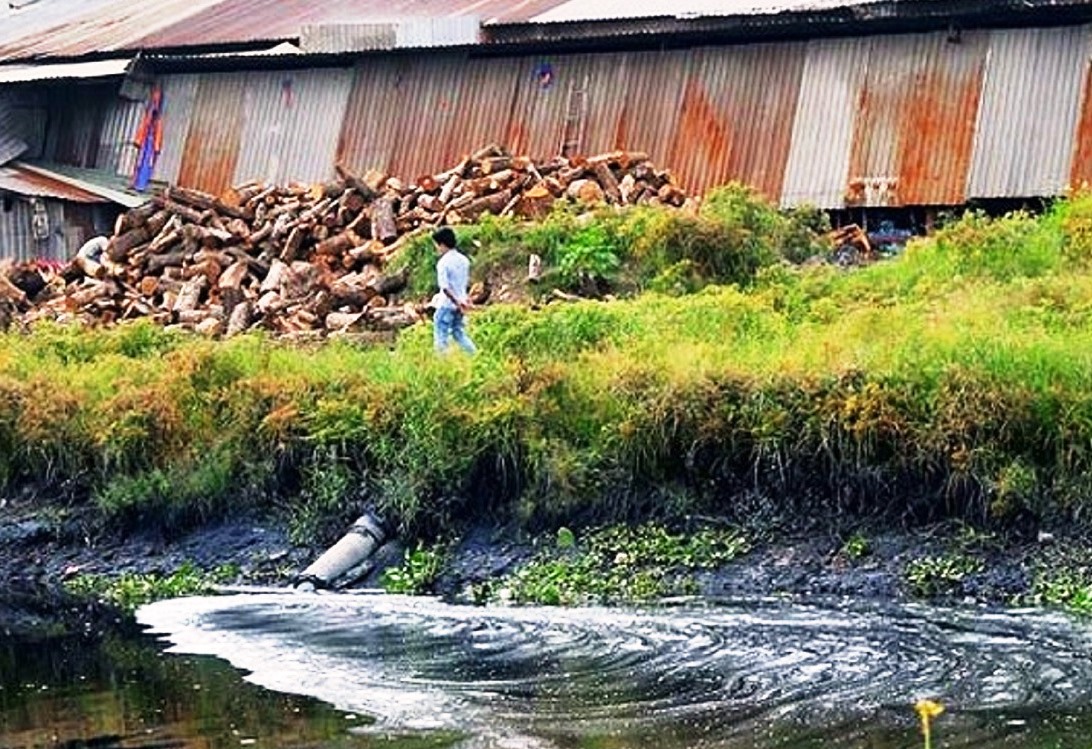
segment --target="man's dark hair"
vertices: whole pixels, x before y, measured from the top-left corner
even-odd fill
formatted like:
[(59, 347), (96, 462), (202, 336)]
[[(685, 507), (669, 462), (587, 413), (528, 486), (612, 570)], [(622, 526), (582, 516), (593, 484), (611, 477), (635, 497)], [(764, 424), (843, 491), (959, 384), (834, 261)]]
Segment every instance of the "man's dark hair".
[(445, 226), (436, 230), (432, 235), (433, 241), (448, 248), (454, 248), (458, 245), (454, 230), (449, 227)]

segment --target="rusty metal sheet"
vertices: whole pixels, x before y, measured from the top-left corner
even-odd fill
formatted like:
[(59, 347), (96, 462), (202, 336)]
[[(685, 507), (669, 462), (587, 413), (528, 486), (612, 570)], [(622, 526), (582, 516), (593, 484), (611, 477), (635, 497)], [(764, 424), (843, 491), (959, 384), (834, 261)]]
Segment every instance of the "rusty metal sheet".
[[(567, 155), (590, 155), (626, 146), (638, 148), (631, 125), (642, 117), (653, 119), (660, 115), (661, 92), (667, 91), (671, 100), (675, 101), (677, 84), (665, 88), (661, 84), (670, 77), (668, 70), (654, 71), (645, 66), (640, 81), (656, 91), (649, 91), (650, 99), (635, 101), (630, 91), (632, 53), (610, 53), (598, 55), (587, 54), (526, 57), (515, 95), (509, 138), (515, 149), (538, 158), (547, 158), (563, 153)], [(547, 83), (535, 74), (548, 66), (550, 78)], [(677, 56), (661, 57), (665, 65)]]
[(441, 99), (441, 106), (450, 108), (453, 113), (442, 139), (442, 148), (437, 152), (438, 160), (430, 158), (428, 154), (419, 151), (414, 154), (415, 161), (406, 164), (406, 177), (412, 177), (457, 163), (462, 157), (476, 149), (489, 144), (507, 145), (514, 92), (519, 80), (532, 75), (526, 61), (518, 59), (470, 59), (461, 64), (455, 63), (456, 70), (460, 70), (456, 98), (452, 101)]
[(81, 0), (77, 2), (64, 2), (54, 9), (49, 2), (34, 3), (4, 22), (5, 29), (0, 32), (0, 59), (9, 60), (51, 57), (73, 57), (123, 49), (138, 49), (147, 46), (141, 41), (152, 32), (194, 16), (223, 0)]
[(353, 70), (346, 68), (253, 73), (247, 77), (242, 118), (242, 137), (238, 161), (234, 170), (233, 183), (238, 184), (254, 178), (276, 184), (292, 181), (320, 181), (332, 178), (336, 147), (353, 78)]
[(176, 183), (180, 174), (186, 139), (195, 108), (198, 84), (201, 76), (197, 74), (163, 76), (156, 81), (162, 90), (163, 101), (162, 119), (164, 137), (162, 150), (157, 161), (154, 177), (169, 183)]
[(988, 42), (988, 32), (964, 32), (956, 42), (943, 33), (875, 37), (872, 42), (865, 82), (859, 93), (846, 190), (847, 206), (950, 205), (963, 203)]
[(699, 192), (733, 181), (747, 183), (774, 200), (780, 196), (805, 58), (805, 46), (801, 43), (787, 43), (708, 48), (695, 51), (690, 73), (684, 80), (684, 92), (672, 149), (666, 163), (679, 175), (687, 188)]
[(473, 150), (489, 143), (506, 144), (514, 89), (517, 78), (526, 65), (505, 59), (470, 59), (451, 53), (420, 58), (366, 59), (358, 66), (337, 149), (337, 159), (350, 169), (360, 171), (375, 168), (410, 179), (448, 167)]
[(401, 115), (406, 101), (401, 82), (412, 69), (412, 61), (408, 58), (368, 58), (357, 67), (343, 122), (337, 150), (337, 160), (350, 170), (363, 172), (369, 169), (389, 170), (392, 162), (401, 124)]
[(309, 0), (222, 0), (213, 7), (159, 28), (141, 39), (142, 46), (153, 48), (279, 40), (299, 37), (301, 26), (315, 24), (381, 22), (402, 18), (475, 15), (485, 23), (523, 22), (559, 4), (559, 0), (526, 0), (514, 3), (498, 0), (331, 0), (319, 3)]
[(84, 203), (108, 203), (107, 199), (60, 180), (38, 173), (22, 169), (17, 166), (0, 166), (0, 191), (5, 191), (29, 197), (45, 197)]
[(813, 40), (808, 45), (780, 203), (786, 207), (808, 204), (823, 208), (843, 208), (853, 135), (854, 118), (868, 63), (871, 43), (868, 39)]
[(238, 159), (243, 127), (243, 108), (248, 76), (244, 73), (206, 74), (198, 81), (192, 116), (190, 120), (177, 181), (182, 186), (198, 188), (216, 194), (231, 186)]
[(687, 19), (699, 17), (773, 14), (845, 7), (873, 2), (873, 0), (687, 0), (659, 6), (625, 0), (569, 0), (535, 17), (533, 21), (539, 23), (568, 23), (604, 20), (637, 19), (660, 17)]
[(986, 79), (979, 116), (967, 193), (970, 198), (1022, 197), (1058, 195), (1066, 189), (1071, 175), (1074, 142), (1078, 131), (1079, 107), (1089, 51), (1090, 27), (996, 30), (991, 32)]
[(1073, 152), (1073, 157), (1070, 169), (1070, 186), (1079, 189), (1089, 189), (1092, 185), (1092, 55), (1086, 63), (1083, 78), (1084, 82), (1082, 88), (1083, 93)]
[(664, 167), (672, 166), (670, 160), (685, 88), (678, 83), (687, 78), (693, 57), (689, 51), (675, 50), (659, 52), (627, 53), (625, 57), (626, 87), (617, 93), (624, 101), (624, 105), (618, 114), (612, 147), (623, 150), (648, 153), (655, 163)]

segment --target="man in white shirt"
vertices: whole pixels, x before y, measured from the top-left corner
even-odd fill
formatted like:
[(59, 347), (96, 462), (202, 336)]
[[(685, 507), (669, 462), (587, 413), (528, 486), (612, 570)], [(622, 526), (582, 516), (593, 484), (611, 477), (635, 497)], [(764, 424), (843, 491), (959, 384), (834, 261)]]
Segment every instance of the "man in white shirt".
[(458, 250), (456, 235), (450, 227), (441, 227), (433, 233), (432, 238), (440, 257), (436, 263), (437, 282), (439, 291), (435, 299), (434, 330), (434, 341), (437, 352), (445, 352), (452, 338), (465, 351), (470, 354), (476, 353), (476, 347), (465, 331), (465, 315), (472, 305), (468, 297), (469, 275), (469, 259)]

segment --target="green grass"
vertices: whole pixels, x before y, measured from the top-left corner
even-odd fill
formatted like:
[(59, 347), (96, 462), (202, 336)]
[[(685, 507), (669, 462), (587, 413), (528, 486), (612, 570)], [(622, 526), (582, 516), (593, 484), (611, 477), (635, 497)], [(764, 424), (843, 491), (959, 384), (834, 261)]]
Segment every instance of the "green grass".
[[(299, 348), (254, 335), (217, 343), (174, 334), (143, 324), (88, 331), (53, 328), (4, 335), (0, 347), (0, 481), (9, 488), (30, 482), (82, 488), (107, 524), (192, 524), (254, 506), (286, 512), (302, 536), (321, 532), (321, 519), (372, 501), (404, 534), (438, 534), (464, 517), (513, 519), (533, 528), (680, 517), (698, 513), (731, 518), (760, 506), (780, 514), (887, 516), (921, 522), (950, 518), (1003, 526), (1027, 516), (1086, 528), (1092, 489), (1092, 199), (1078, 195), (1042, 217), (963, 218), (893, 260), (849, 272), (775, 261), (811, 240), (799, 222), (730, 192), (693, 216), (671, 218), (654, 211), (603, 214), (594, 241), (620, 257), (619, 273), (645, 292), (623, 300), (527, 307), (498, 305), (473, 312), (470, 326), (482, 353), (474, 359), (435, 356), (426, 326), (408, 330), (391, 350), (336, 342)], [(479, 258), (513, 252), (512, 236), (556, 262), (589, 225), (561, 213), (538, 226), (496, 221), (465, 230), (464, 240), (482, 242)], [(691, 283), (656, 293), (657, 279), (681, 262), (696, 270)], [(701, 243), (686, 246), (678, 222), (693, 222)]]

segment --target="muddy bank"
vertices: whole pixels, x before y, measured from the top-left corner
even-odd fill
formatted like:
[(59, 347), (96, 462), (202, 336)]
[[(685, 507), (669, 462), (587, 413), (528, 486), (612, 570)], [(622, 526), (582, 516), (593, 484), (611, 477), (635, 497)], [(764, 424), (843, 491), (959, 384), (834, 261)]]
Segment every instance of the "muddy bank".
[[(1005, 606), (1034, 592), (1037, 571), (1063, 557), (1065, 565), (1092, 556), (1087, 540), (1040, 535), (1032, 539), (969, 533), (962, 525), (944, 525), (910, 529), (857, 526), (850, 530), (785, 527), (754, 534), (750, 551), (720, 568), (695, 574), (699, 596), (785, 596), (811, 598), (827, 596), (898, 600), (922, 597)], [(328, 544), (293, 545), (283, 522), (269, 516), (249, 515), (212, 524), (173, 537), (163, 532), (135, 532), (123, 537), (90, 530), (94, 525), (77, 510), (8, 501), (0, 510), (0, 575), (5, 582), (0, 592), (0, 627), (25, 632), (64, 628), (91, 628), (118, 617), (117, 611), (74, 599), (65, 592), (65, 582), (81, 575), (119, 576), (125, 573), (169, 575), (187, 563), (201, 570), (228, 569), (228, 584), (289, 587), (300, 573), (326, 549)], [(472, 585), (506, 575), (531, 559), (542, 544), (512, 529), (481, 526), (466, 530), (455, 545), (436, 584), (437, 593), (451, 600), (468, 602)], [(924, 560), (944, 559), (969, 550), (977, 561), (977, 568), (955, 580), (944, 580), (925, 595), (913, 586), (909, 570)], [(373, 569), (355, 584), (361, 587), (379, 587), (382, 570), (402, 562), (405, 548), (394, 539), (373, 556)]]

